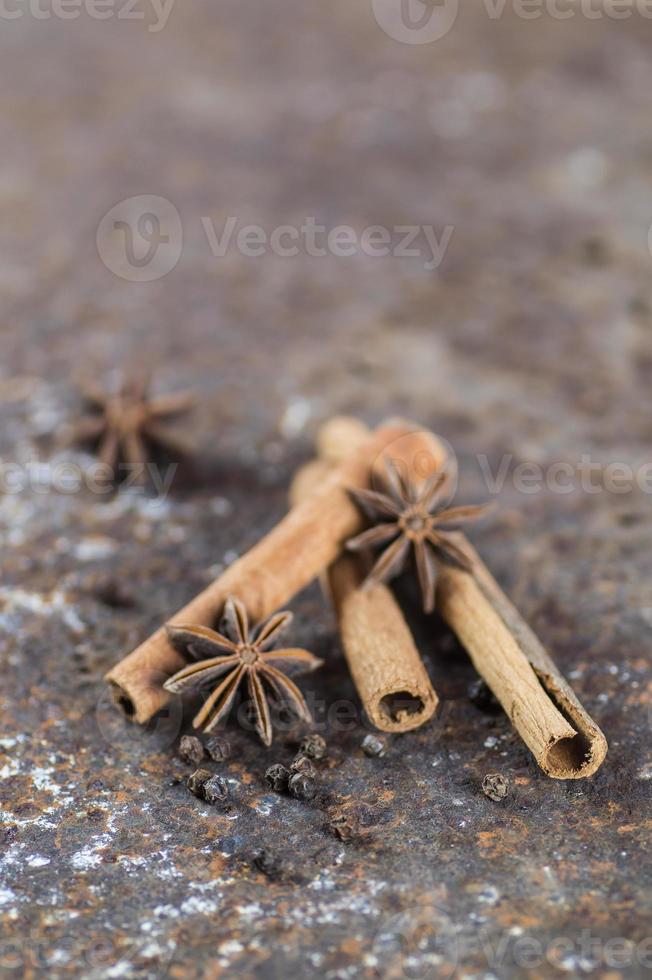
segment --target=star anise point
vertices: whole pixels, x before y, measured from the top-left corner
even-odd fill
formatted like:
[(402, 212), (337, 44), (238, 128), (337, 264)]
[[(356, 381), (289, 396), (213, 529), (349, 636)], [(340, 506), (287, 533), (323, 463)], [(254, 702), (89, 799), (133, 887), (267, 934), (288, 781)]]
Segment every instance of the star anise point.
[(371, 526), (345, 543), (346, 550), (357, 551), (384, 546), (365, 580), (364, 586), (388, 581), (401, 572), (411, 551), (414, 556), (424, 612), (434, 611), (438, 563), (451, 564), (467, 572), (472, 572), (472, 564), (462, 545), (452, 535), (460, 527), (483, 516), (493, 508), (493, 503), (479, 506), (451, 506), (451, 471), (444, 466), (419, 484), (407, 478), (395, 462), (386, 459), (385, 476), (386, 493), (364, 489), (352, 489), (350, 493), (353, 500), (371, 521)]
[(175, 649), (196, 659), (174, 675), (164, 685), (167, 690), (177, 694), (189, 689), (213, 688), (193, 722), (194, 726), (210, 732), (228, 716), (242, 683), (246, 681), (256, 730), (264, 744), (270, 745), (273, 735), (271, 717), (265, 685), (277, 701), (284, 704), (300, 719), (309, 722), (311, 718), (305, 699), (288, 674), (294, 671), (300, 673), (317, 669), (323, 662), (306, 650), (298, 648), (270, 649), (293, 617), (289, 612), (277, 612), (256, 626), (250, 626), (246, 606), (236, 597), (231, 596), (226, 601), (219, 631), (201, 626), (175, 624), (167, 627), (168, 636)]

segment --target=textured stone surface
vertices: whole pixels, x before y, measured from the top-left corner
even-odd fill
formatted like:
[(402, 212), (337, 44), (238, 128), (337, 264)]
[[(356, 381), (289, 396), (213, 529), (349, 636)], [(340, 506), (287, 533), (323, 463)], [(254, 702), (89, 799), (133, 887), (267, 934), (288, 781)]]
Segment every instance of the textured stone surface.
[[(226, 3), (176, 6), (159, 34), (135, 20), (3, 20), (0, 37), (1, 253), (0, 456), (29, 469), (36, 488), (0, 495), (0, 655), (2, 662), (0, 969), (6, 976), (297, 977), (459, 976), (644, 975), (650, 969), (649, 756), (652, 536), (649, 493), (519, 491), (512, 476), (518, 463), (621, 462), (635, 467), (649, 459), (651, 431), (649, 108), (652, 85), (649, 20), (489, 18), (484, 5), (461, 12), (450, 34), (433, 44), (414, 47), (385, 36), (366, 3)], [(305, 685), (329, 747), (311, 804), (269, 791), (263, 773), (274, 760), (290, 765), (300, 737), (281, 736), (269, 751), (233, 727), (231, 759), (211, 767), (230, 779), (230, 808), (219, 811), (190, 796), (175, 745), (181, 719), (174, 709), (147, 733), (125, 725), (107, 700), (101, 678), (109, 666), (254, 541), (282, 514), (293, 468), (309, 455), (318, 419), (345, 410), (372, 422), (391, 412), (416, 417), (448, 437), (461, 454), (462, 498), (474, 501), (488, 494), (477, 454), (486, 453), (494, 473), (505, 455), (512, 461), (496, 521), (472, 536), (492, 569), (543, 639), (608, 737), (611, 752), (591, 781), (562, 783), (544, 778), (502, 714), (485, 714), (467, 699), (474, 671), (442, 625), (422, 620), (410, 592), (403, 596), (443, 706), (438, 719), (418, 732), (391, 740), (384, 758), (368, 759), (359, 748), (365, 729), (324, 723), (329, 708), (344, 698), (356, 704), (330, 615), (315, 586), (296, 600), (293, 639), (328, 661)], [(52, 436), (80, 411), (73, 377), (82, 370), (102, 376), (142, 356), (155, 367), (158, 390), (197, 389), (197, 463), (178, 477), (165, 501), (47, 491), (60, 462), (89, 463), (82, 453), (61, 451)], [(200, 218), (211, 217), (218, 232), (229, 215), (271, 230), (312, 217), (328, 226), (454, 225), (453, 237), (439, 270), (424, 269), (428, 257), (245, 256), (232, 247), (222, 259), (212, 256)], [(150, 284), (122, 280), (105, 268), (94, 247), (98, 222), (116, 202), (139, 193), (164, 195), (181, 214), (185, 244), (177, 268)], [(498, 805), (482, 794), (482, 778), (492, 771), (510, 778), (510, 795)], [(614, 964), (618, 936), (635, 943)]]

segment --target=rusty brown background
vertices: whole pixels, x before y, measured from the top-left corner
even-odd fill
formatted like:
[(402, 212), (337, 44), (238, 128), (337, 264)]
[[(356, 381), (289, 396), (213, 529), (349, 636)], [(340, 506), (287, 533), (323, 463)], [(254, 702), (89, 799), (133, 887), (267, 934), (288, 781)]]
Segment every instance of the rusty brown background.
[[(651, 456), (652, 136), (650, 117), (652, 23), (635, 10), (630, 17), (519, 17), (510, 3), (498, 18), (482, 2), (464, 9), (444, 38), (416, 46), (383, 32), (366, 0), (177, 3), (161, 31), (143, 0), (130, 17), (60, 19), (7, 2), (0, 20), (0, 333), (0, 454), (32, 488), (6, 487), (0, 498), (0, 651), (2, 662), (0, 973), (9, 977), (448, 977), (646, 976), (652, 967), (649, 866), (651, 549), (650, 489), (522, 493), (512, 477), (518, 463), (625, 464), (638, 473)], [(317, 801), (309, 805), (267, 792), (261, 775), (271, 760), (292, 758), (289, 736), (263, 751), (247, 733), (233, 729), (232, 810), (224, 815), (189, 796), (173, 745), (180, 718), (172, 711), (147, 733), (125, 726), (104, 697), (103, 672), (282, 516), (292, 469), (309, 456), (318, 420), (344, 410), (372, 422), (399, 412), (437, 428), (461, 454), (463, 500), (485, 499), (489, 492), (477, 455), (512, 460), (493, 525), (472, 535), (491, 568), (545, 642), (610, 741), (608, 761), (590, 782), (553, 782), (542, 775), (503, 715), (483, 712), (466, 695), (474, 671), (443, 626), (419, 618), (409, 589), (404, 598), (443, 705), (435, 723), (391, 742), (384, 759), (367, 759), (359, 749), (364, 726), (324, 725), (329, 708), (342, 699), (356, 703), (330, 614), (315, 587), (296, 600), (294, 640), (326, 658), (327, 666), (306, 684), (330, 744)], [(196, 388), (196, 463), (178, 475), (166, 500), (57, 491), (51, 485), (60, 463), (90, 464), (90, 456), (61, 449), (57, 439), (82, 411), (74, 379), (83, 371), (109, 382), (117, 368), (140, 360), (154, 367), (157, 391)], [(454, 231), (440, 268), (426, 270), (423, 257), (262, 256), (212, 255), (201, 218), (220, 228), (230, 215), (268, 230), (313, 218), (327, 226), (453, 225)], [(108, 209), (135, 195), (160, 195), (177, 208), (184, 234), (178, 264), (161, 278), (141, 283), (112, 273), (98, 253), (95, 233)], [(361, 828), (360, 838), (344, 844), (325, 829), (329, 813), (349, 810)], [(512, 782), (509, 797), (495, 804), (480, 792), (482, 776), (499, 771)]]

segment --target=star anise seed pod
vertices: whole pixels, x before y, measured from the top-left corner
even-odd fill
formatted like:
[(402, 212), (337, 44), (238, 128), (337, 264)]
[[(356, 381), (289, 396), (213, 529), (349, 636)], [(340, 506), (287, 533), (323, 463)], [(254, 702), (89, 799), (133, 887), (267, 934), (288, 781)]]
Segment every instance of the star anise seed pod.
[(246, 608), (240, 600), (231, 596), (225, 604), (222, 633), (203, 626), (190, 625), (168, 626), (167, 631), (171, 642), (178, 651), (197, 660), (165, 682), (165, 688), (174, 693), (209, 687), (214, 688), (193, 721), (193, 727), (211, 731), (229, 714), (241, 684), (246, 681), (252, 705), (255, 729), (265, 745), (271, 745), (273, 735), (268, 699), (268, 692), (278, 704), (288, 708), (301, 720), (311, 723), (311, 716), (302, 693), (287, 674), (314, 670), (323, 662), (305, 649), (293, 648), (271, 649), (294, 617), (289, 611), (277, 612), (255, 628), (250, 627)]
[(404, 478), (395, 464), (389, 460), (385, 460), (387, 494), (370, 490), (350, 489), (350, 494), (362, 511), (374, 522), (373, 526), (346, 542), (346, 548), (356, 551), (387, 544), (364, 581), (366, 585), (388, 581), (404, 569), (411, 547), (414, 553), (424, 612), (428, 613), (434, 610), (438, 560), (468, 571), (472, 568), (467, 556), (449, 534), (467, 523), (483, 516), (494, 505), (450, 507), (449, 471), (445, 469), (435, 471), (420, 487)]
[(116, 473), (120, 461), (134, 469), (134, 478), (142, 483), (145, 479), (150, 446), (159, 447), (175, 456), (186, 455), (190, 448), (188, 443), (167, 431), (161, 421), (189, 410), (194, 403), (194, 396), (186, 392), (151, 398), (148, 396), (149, 374), (144, 371), (125, 375), (117, 392), (109, 393), (90, 380), (83, 380), (80, 386), (84, 397), (96, 413), (82, 419), (73, 429), (71, 442), (96, 442), (99, 461), (109, 466)]

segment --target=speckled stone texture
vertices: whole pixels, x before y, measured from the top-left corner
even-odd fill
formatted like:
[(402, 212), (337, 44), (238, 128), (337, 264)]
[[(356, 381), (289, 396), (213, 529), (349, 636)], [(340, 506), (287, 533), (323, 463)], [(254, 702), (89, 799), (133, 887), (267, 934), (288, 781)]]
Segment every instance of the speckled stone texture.
[[(29, 12), (0, 24), (0, 336), (0, 456), (33, 485), (0, 494), (1, 819), (0, 974), (9, 977), (287, 978), (647, 976), (652, 965), (649, 846), (652, 497), (639, 489), (556, 492), (550, 466), (623, 463), (637, 470), (650, 458), (652, 405), (650, 115), (652, 22), (643, 18), (518, 18), (510, 5), (496, 18), (483, 3), (467, 5), (446, 37), (424, 46), (402, 43), (384, 34), (365, 0), (249, 2), (175, 4), (162, 31), (135, 19), (41, 19)], [(335, 712), (341, 701), (357, 705), (329, 611), (315, 586), (296, 599), (292, 640), (327, 660), (304, 684), (329, 747), (311, 803), (269, 791), (263, 776), (271, 762), (291, 763), (300, 733), (283, 733), (269, 751), (233, 725), (231, 759), (208, 767), (229, 779), (230, 805), (220, 810), (190, 796), (175, 744), (182, 720), (176, 706), (146, 732), (123, 723), (103, 688), (103, 673), (281, 517), (293, 469), (310, 456), (318, 420), (344, 410), (372, 422), (396, 412), (424, 421), (456, 445), (462, 468), (460, 499), (475, 502), (491, 495), (485, 474), (509, 460), (497, 519), (471, 536), (494, 573), (543, 640), (610, 741), (608, 761), (591, 781), (562, 783), (544, 778), (503, 715), (483, 712), (466, 695), (474, 670), (442, 624), (422, 619), (410, 589), (400, 591), (443, 707), (435, 722), (389, 743), (384, 758), (370, 759), (359, 748), (366, 727)], [(141, 358), (154, 367), (158, 392), (196, 388), (197, 462), (178, 474), (165, 500), (52, 490), (62, 462), (87, 465), (90, 456), (62, 448), (55, 438), (81, 411), (74, 380), (81, 370), (109, 381), (113, 370)], [(314, 219), (323, 225), (455, 227), (440, 268), (425, 269), (429, 256), (245, 256), (234, 246), (214, 257), (201, 218), (211, 219), (218, 234), (230, 215), (268, 230)], [(118, 201), (144, 193), (167, 197), (182, 217), (183, 246), (178, 264), (163, 278), (138, 283), (112, 274), (94, 244), (99, 221)], [(499, 772), (510, 780), (507, 798), (495, 803), (481, 791), (484, 775)], [(540, 465), (550, 479), (525, 493), (518, 464)]]

